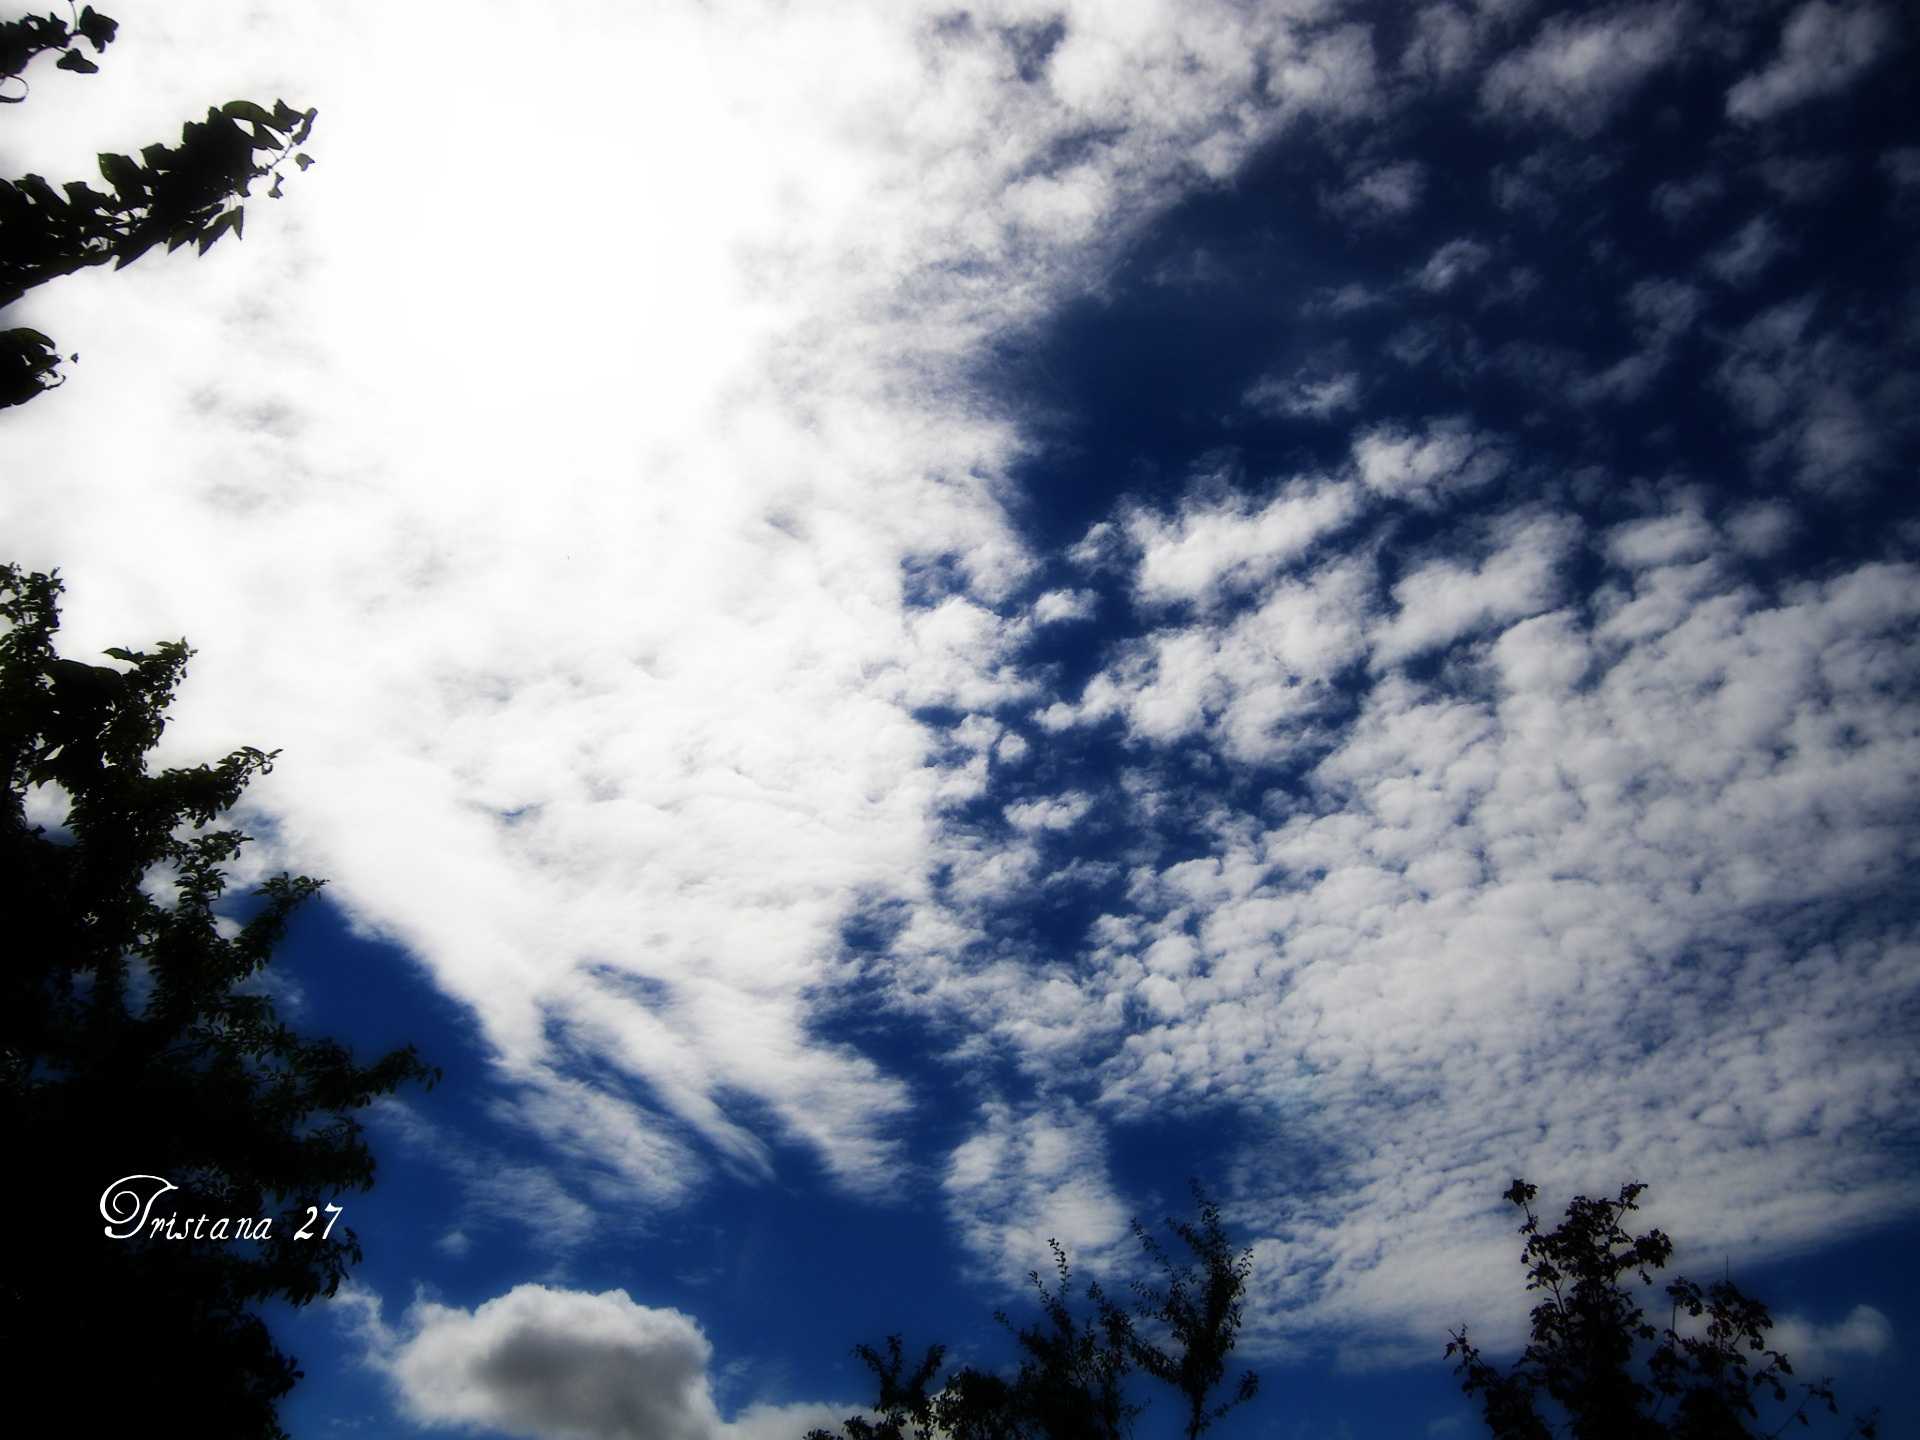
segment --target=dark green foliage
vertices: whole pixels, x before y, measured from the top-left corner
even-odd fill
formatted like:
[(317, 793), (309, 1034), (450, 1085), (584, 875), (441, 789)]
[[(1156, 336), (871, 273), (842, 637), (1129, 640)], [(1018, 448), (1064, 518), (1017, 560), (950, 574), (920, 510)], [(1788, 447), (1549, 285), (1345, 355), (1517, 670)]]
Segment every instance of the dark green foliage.
[[(248, 838), (220, 821), (274, 756), (246, 747), (216, 763), (150, 772), (147, 761), (190, 653), (182, 642), (107, 653), (119, 666), (93, 666), (56, 655), (58, 578), (0, 566), (0, 762), (7, 788), (0, 824), (0, 909), (7, 937), (0, 969), (0, 1106), (10, 1178), (0, 1227), (9, 1238), (0, 1297), (0, 1340), (16, 1408), (60, 1417), (65, 1434), (137, 1433), (165, 1415), (190, 1415), (201, 1434), (276, 1437), (275, 1405), (299, 1374), (248, 1306), (272, 1297), (300, 1304), (334, 1291), (361, 1250), (347, 1225), (299, 1239), (307, 1210), (371, 1185), (375, 1167), (353, 1112), (408, 1082), (438, 1078), (409, 1047), (364, 1067), (332, 1040), (303, 1038), (281, 1022), (257, 980), (292, 913), (320, 882), (281, 874), (257, 888), (245, 923), (229, 919), (224, 869)], [(106, 1237), (100, 1202), (113, 1181), (142, 1173), (178, 1184), (152, 1214), (275, 1219), (267, 1241)], [(29, 798), (66, 813), (57, 832), (28, 821)]]
[[(1085, 1289), (1092, 1315), (1082, 1320), (1071, 1308), (1072, 1277), (1064, 1249), (1050, 1240), (1058, 1286), (1052, 1289), (1033, 1271), (1029, 1277), (1040, 1303), (1041, 1319), (1020, 1330), (1001, 1312), (995, 1318), (1013, 1334), (1020, 1359), (1011, 1377), (965, 1367), (941, 1379), (946, 1347), (935, 1346), (908, 1372), (899, 1335), (888, 1337), (884, 1353), (864, 1344), (853, 1352), (876, 1376), (878, 1392), (871, 1416), (852, 1416), (843, 1425), (844, 1440), (1122, 1440), (1143, 1407), (1127, 1398), (1125, 1385), (1136, 1369), (1177, 1389), (1187, 1406), (1189, 1440), (1258, 1389), (1254, 1374), (1243, 1375), (1231, 1400), (1210, 1406), (1242, 1322), (1240, 1300), (1251, 1265), (1251, 1251), (1235, 1255), (1223, 1232), (1218, 1208), (1195, 1186), (1200, 1223), (1171, 1222), (1171, 1230), (1194, 1256), (1191, 1265), (1179, 1266), (1137, 1221), (1133, 1232), (1165, 1278), (1164, 1289), (1135, 1285), (1139, 1300), (1132, 1313), (1109, 1299), (1095, 1282)], [(806, 1440), (842, 1440), (821, 1429)]]
[[(1793, 1372), (1788, 1357), (1765, 1344), (1772, 1322), (1767, 1309), (1726, 1279), (1704, 1288), (1682, 1277), (1665, 1287), (1671, 1315), (1665, 1328), (1650, 1323), (1624, 1282), (1631, 1275), (1647, 1288), (1672, 1255), (1673, 1243), (1657, 1229), (1636, 1237), (1622, 1223), (1646, 1187), (1628, 1184), (1613, 1201), (1575, 1197), (1560, 1225), (1544, 1233), (1531, 1206), (1537, 1188), (1517, 1179), (1504, 1198), (1523, 1209), (1528, 1289), (1547, 1292), (1532, 1314), (1531, 1341), (1512, 1368), (1504, 1372), (1469, 1343), (1464, 1326), (1447, 1346), (1468, 1396), (1480, 1395), (1485, 1418), (1495, 1440), (1736, 1440), (1779, 1435), (1791, 1424), (1808, 1425), (1810, 1405), (1838, 1413), (1830, 1383), (1799, 1383), (1800, 1401), (1786, 1409)], [(1874, 1420), (1857, 1417), (1847, 1434), (1874, 1440)], [(1760, 1428), (1762, 1407), (1775, 1411), (1773, 1428)]]
[[(12, 182), (0, 180), (0, 308), (13, 303), (35, 286), (86, 267), (110, 263), (120, 269), (162, 243), (170, 251), (192, 243), (202, 254), (224, 234), (243, 235), (245, 199), (255, 181), (271, 176), (270, 199), (281, 195), (281, 167), (290, 160), (303, 171), (314, 162), (297, 148), (307, 140), (317, 112), (297, 111), (278, 100), (271, 111), (251, 101), (237, 100), (207, 112), (205, 121), (185, 124), (179, 146), (148, 145), (138, 155), (101, 154), (98, 168), (111, 189), (105, 193), (77, 180), (56, 187), (34, 173)], [(114, 37), (116, 23), (87, 8), (72, 29), (54, 15), (0, 24), (0, 83), (24, 80), (21, 73), (37, 53), (66, 46), (59, 68), (89, 72), (98, 69), (73, 42), (86, 39), (100, 52)], [(60, 358), (51, 341), (34, 330), (0, 331), (0, 407), (19, 404), (56, 385)]]
[(1200, 1214), (1199, 1226), (1170, 1220), (1170, 1228), (1196, 1258), (1196, 1266), (1186, 1270), (1175, 1266), (1158, 1243), (1135, 1221), (1135, 1236), (1169, 1280), (1164, 1293), (1139, 1284), (1135, 1287), (1143, 1303), (1143, 1313), (1160, 1321), (1173, 1344), (1166, 1349), (1139, 1339), (1134, 1346), (1135, 1359), (1149, 1375), (1177, 1389), (1187, 1404), (1186, 1440), (1195, 1440), (1212, 1422), (1257, 1393), (1257, 1378), (1251, 1371), (1240, 1378), (1233, 1398), (1210, 1408), (1207, 1400), (1225, 1378), (1226, 1366), (1242, 1322), (1240, 1302), (1251, 1267), (1251, 1251), (1234, 1256), (1221, 1226), (1218, 1208), (1195, 1185), (1194, 1193)]

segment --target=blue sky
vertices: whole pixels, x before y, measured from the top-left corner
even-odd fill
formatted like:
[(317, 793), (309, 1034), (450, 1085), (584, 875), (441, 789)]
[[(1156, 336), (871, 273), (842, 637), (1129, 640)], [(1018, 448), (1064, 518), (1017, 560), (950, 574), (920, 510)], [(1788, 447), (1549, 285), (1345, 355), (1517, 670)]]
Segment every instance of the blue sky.
[[(369, 1117), (381, 1182), (346, 1211), (368, 1254), (348, 1297), (283, 1322), (308, 1375), (286, 1411), (292, 1433), (792, 1437), (866, 1397), (848, 1348), (895, 1331), (987, 1358), (1051, 1236), (1112, 1283), (1132, 1273), (1128, 1220), (1183, 1212), (1196, 1175), (1256, 1253), (1245, 1348), (1268, 1390), (1230, 1425), (1259, 1437), (1476, 1434), (1439, 1352), (1452, 1325), (1510, 1344), (1527, 1310), (1503, 1188), (1524, 1174), (1554, 1203), (1640, 1179), (1688, 1274), (1729, 1270), (1777, 1309), (1787, 1350), (1889, 1413), (1914, 1406), (1916, 926), (1920, 126), (1908, 95), (1912, 21), (1891, 4), (983, 5), (846, 4), (276, 8), (128, 4), (101, 76), (39, 78), (0, 161), (66, 178), (235, 94), (319, 106), (314, 169), (250, 212), (246, 242), (47, 286), (17, 310), (82, 357), (65, 389), (7, 417), (9, 557), (66, 575), (68, 654), (184, 632), (200, 650), (167, 745), (184, 760), (251, 743), (285, 752), (250, 798), (251, 864), (329, 877), (278, 966), (289, 1016), (368, 1049), (414, 1039), (449, 1079)], [(551, 1391), (493, 1380), (505, 1354), (537, 1356)]]

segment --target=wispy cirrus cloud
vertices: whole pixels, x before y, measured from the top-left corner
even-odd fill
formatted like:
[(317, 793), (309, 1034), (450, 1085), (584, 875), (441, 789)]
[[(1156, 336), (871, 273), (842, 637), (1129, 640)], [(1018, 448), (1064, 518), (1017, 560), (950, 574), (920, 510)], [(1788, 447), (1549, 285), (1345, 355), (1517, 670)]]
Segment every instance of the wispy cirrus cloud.
[(1884, 11), (1872, 4), (1834, 5), (1822, 0), (1809, 0), (1790, 15), (1781, 34), (1779, 52), (1768, 65), (1740, 80), (1727, 91), (1726, 112), (1734, 120), (1751, 123), (1768, 120), (1808, 101), (1840, 93), (1863, 71), (1887, 54), (1894, 40), (1894, 29)]

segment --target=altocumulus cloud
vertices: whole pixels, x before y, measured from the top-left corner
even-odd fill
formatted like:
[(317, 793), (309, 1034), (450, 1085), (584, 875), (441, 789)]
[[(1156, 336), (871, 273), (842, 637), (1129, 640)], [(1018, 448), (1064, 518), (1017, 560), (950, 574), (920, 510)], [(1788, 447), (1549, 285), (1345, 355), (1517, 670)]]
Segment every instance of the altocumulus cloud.
[[(1768, 599), (1740, 580), (1730, 536), (1685, 511), (1585, 536), (1572, 518), (1529, 510), (1486, 525), (1389, 586), (1350, 546), (1275, 567), (1239, 608), (1157, 628), (1089, 685), (1075, 725), (1118, 716), (1137, 745), (1134, 823), (1150, 831), (1180, 779), (1152, 754), (1195, 737), (1250, 765), (1310, 762), (1294, 799), (1277, 790), (1208, 815), (1214, 854), (1132, 873), (1129, 906), (1102, 921), (1104, 977), (1086, 986), (1079, 1036), (1111, 1035), (1099, 1105), (1116, 1116), (1164, 1115), (1184, 1099), (1227, 1101), (1265, 1118), (1246, 1163), (1276, 1168), (1252, 1193), (1296, 1196), (1266, 1216), (1294, 1245), (1269, 1257), (1292, 1273), (1290, 1325), (1316, 1292), (1349, 1324), (1439, 1305), (1459, 1284), (1457, 1226), (1502, 1174), (1524, 1173), (1587, 1189), (1651, 1168), (1685, 1186), (1662, 1210), (1695, 1234), (1739, 1217), (1732, 1240), (1822, 1233), (1847, 1206), (1863, 1218), (1912, 1201), (1912, 1182), (1869, 1139), (1899, 1125), (1913, 1057), (1884, 1017), (1909, 1003), (1920, 949), (1889, 899), (1909, 858), (1920, 763), (1910, 719), (1920, 573), (1876, 564)], [(1583, 552), (1614, 569), (1599, 609), (1563, 609), (1557, 574)], [(1239, 577), (1270, 531), (1262, 514), (1235, 516), (1240, 540), (1213, 515), (1215, 564)], [(1338, 1214), (1315, 1213), (1317, 1168), (1337, 1173)], [(1129, 1033), (1112, 1028), (1117, 992), (1152, 1020)], [(1018, 1043), (1032, 1024), (1024, 1014), (1003, 1022)], [(1210, 578), (1187, 566), (1185, 582), (1204, 594)], [(1357, 703), (1343, 676), (1368, 675)], [(1157, 576), (1149, 548), (1137, 574)]]
[[(114, 64), (152, 83), (47, 90), (7, 141), (15, 169), (81, 175), (97, 151), (147, 142), (213, 93), (279, 93), (322, 108), (321, 161), (240, 247), (65, 281), (20, 315), (87, 355), (77, 380), (11, 419), (6, 525), (17, 559), (66, 570), (74, 649), (186, 632), (203, 650), (168, 745), (194, 760), (248, 738), (285, 750), (257, 822), (280, 863), (322, 874), (357, 923), (403, 942), (478, 1019), (521, 1119), (567, 1160), (552, 1179), (500, 1174), (474, 1207), (532, 1205), (574, 1237), (603, 1212), (681, 1205), (719, 1170), (761, 1180), (797, 1149), (845, 1192), (932, 1184), (981, 1270), (1021, 1274), (1049, 1234), (1096, 1253), (1125, 1234), (1114, 1155), (1145, 1120), (1213, 1126), (1260, 1256), (1260, 1327), (1434, 1332), (1511, 1260), (1486, 1200), (1515, 1173), (1590, 1193), (1657, 1169), (1659, 1222), (1709, 1245), (1799, 1244), (1911, 1209), (1917, 933), (1909, 900), (1920, 784), (1912, 517), (1847, 509), (1910, 474), (1919, 390), (1910, 288), (1872, 289), (1871, 241), (1912, 222), (1916, 143), (1829, 154), (1814, 121), (1889, 69), (1899, 12), (1870, 5), (1756, 5), (1741, 28), (1675, 2), (1568, 11), (1433, 3), (1393, 24), (1331, 4), (740, 4), (504, 5), (456, 27), (430, 7), (291, 7), (236, 30), (225, 5), (126, 6)], [(1261, 463), (1197, 452), (1159, 492), (1118, 493), (1053, 555), (1021, 527), (1020, 466), (1044, 448), (1044, 403), (982, 393), (976, 365), (996, 343), (1125, 299), (1114, 268), (1174, 201), (1227, 184), (1274, 139), (1309, 178), (1248, 230), (1323, 233), (1336, 264), (1288, 252), (1261, 300), (1290, 338), (1221, 388), (1219, 441), (1291, 425)], [(716, 1435), (699, 1331), (676, 1312), (533, 1285), (466, 1312), (423, 1304), (393, 1337), (394, 1376), (422, 1417), (542, 1433)], [(830, 1022), (857, 1007), (934, 1035), (950, 1071), (907, 1066)], [(939, 1156), (915, 1155), (909, 1121), (958, 1073), (970, 1108)], [(1029, 649), (1095, 620), (1113, 626), (1070, 686)], [(1843, 187), (1874, 219), (1822, 270), (1822, 209)], [(1038, 938), (1023, 919), (1068, 897), (1085, 927)], [(1857, 536), (1796, 569), (1796, 536)], [(1188, 254), (1156, 275), (1242, 277)], [(566, 64), (527, 62), (529, 26)]]
[(772, 1440), (837, 1422), (841, 1411), (823, 1405), (753, 1406), (728, 1423), (717, 1412), (708, 1383), (709, 1345), (696, 1322), (679, 1311), (638, 1306), (622, 1289), (599, 1294), (526, 1283), (469, 1311), (421, 1300), (409, 1309), (397, 1328), (383, 1323), (378, 1300), (365, 1291), (345, 1291), (340, 1301), (368, 1344), (367, 1361), (389, 1377), (411, 1419), (430, 1426), (473, 1428), (542, 1440)]
[[(21, 414), (11, 440), (21, 469), (68, 479), (9, 499), (17, 554), (66, 569), (73, 641), (109, 643), (126, 617), (191, 636), (203, 653), (171, 737), (183, 753), (266, 734), (285, 751), (270, 801), (286, 862), (324, 875), (359, 923), (405, 942), (481, 1020), (528, 1123), (644, 1199), (673, 1204), (714, 1164), (764, 1176), (775, 1144), (805, 1146), (846, 1187), (886, 1186), (906, 1088), (863, 1055), (812, 1036), (809, 1001), (851, 978), (838, 939), (857, 897), (922, 902), (945, 808), (978, 791), (994, 721), (949, 732), (918, 716), (984, 712), (1024, 693), (1003, 611), (1034, 566), (997, 498), (1020, 434), (968, 394), (961, 368), (974, 347), (1091, 285), (1136, 221), (1195, 179), (1219, 178), (1288, 121), (1361, 103), (1372, 73), (1361, 31), (1233, 5), (1077, 6), (1057, 33), (1021, 5), (529, 6), (450, 28), (426, 7), (300, 12), (236, 35), (220, 7), (127, 5), (117, 65), (161, 82), (53, 96), (22, 143), (23, 168), (81, 174), (93, 153), (162, 130), (209, 91), (285, 92), (321, 107), (328, 139), (300, 202), (264, 208), (228, 265), (152, 264), (50, 287), (31, 317), (92, 356), (85, 404), (115, 413), (115, 427), (75, 427), (64, 395)], [(548, 223), (499, 224), (502, 189), (533, 180), (544, 196), (595, 195), (593, 261), (558, 263)], [(609, 171), (600, 135), (668, 136)], [(565, 66), (525, 66), (523, 26), (568, 55)], [(455, 115), (461, 140), (418, 155), (390, 137), (443, 133)], [(509, 107), (491, 77), (519, 75)]]

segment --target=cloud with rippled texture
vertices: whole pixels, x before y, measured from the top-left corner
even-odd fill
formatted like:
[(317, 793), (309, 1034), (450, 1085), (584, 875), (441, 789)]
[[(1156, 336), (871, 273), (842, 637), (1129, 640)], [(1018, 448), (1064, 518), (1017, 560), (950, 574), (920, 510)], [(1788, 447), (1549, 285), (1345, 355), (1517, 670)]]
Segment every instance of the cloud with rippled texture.
[[(712, 1156), (743, 1174), (765, 1173), (770, 1140), (807, 1146), (848, 1186), (887, 1184), (892, 1129), (910, 1108), (902, 1084), (856, 1052), (811, 1037), (804, 994), (836, 983), (838, 931), (856, 895), (919, 898), (944, 807), (977, 791), (980, 775), (917, 715), (932, 706), (979, 712), (1024, 694), (998, 605), (1033, 566), (993, 496), (1018, 434), (967, 401), (954, 367), (969, 347), (1089, 282), (1136, 214), (1198, 177), (1220, 176), (1293, 116), (1363, 104), (1372, 66), (1365, 32), (1230, 6), (1081, 7), (1057, 34), (1028, 8), (542, 8), (538, 23), (573, 56), (566, 75), (522, 73), (513, 18), (444, 31), (422, 12), (310, 14), (218, 46), (219, 85), (301, 94), (327, 116), (327, 151), (299, 205), (266, 208), (228, 266), (155, 263), (50, 289), (30, 316), (91, 357), (86, 400), (122, 420), (77, 442), (58, 395), (21, 415), (11, 442), (27, 469), (71, 475), (58, 499), (16, 494), (8, 525), (23, 558), (65, 566), (74, 639), (117, 633), (116, 615), (191, 634), (204, 652), (173, 734), (182, 746), (258, 732), (284, 748), (272, 817), (288, 862), (323, 873), (360, 923), (407, 943), (481, 1019), (530, 1125), (619, 1167), (639, 1194), (670, 1202)], [(136, 115), (36, 107), (33, 162), (54, 171), (170, 106), (213, 68), (214, 8), (140, 12), (123, 15), (124, 68), (170, 75)], [(629, 237), (598, 263), (553, 265), (546, 230), (475, 222), (506, 174), (537, 175), (544, 194), (596, 194), (596, 229)], [(608, 175), (594, 133), (685, 135)], [(164, 333), (201, 335), (159, 375), (130, 368)], [(364, 65), (327, 68), (360, 23), (390, 37)], [(383, 137), (443, 130), (459, 114), (459, 141), (422, 157)], [(394, 84), (401, 56), (435, 56), (433, 84)], [(504, 110), (479, 78), (510, 74), (527, 88)], [(625, 1079), (624, 1095), (578, 1077), (598, 1065)], [(123, 475), (141, 477), (130, 504), (107, 501)]]
[[(1395, 29), (1333, 4), (737, 4), (500, 6), (455, 29), (423, 9), (348, 4), (233, 22), (225, 6), (125, 4), (113, 61), (146, 85), (38, 91), (3, 158), (59, 175), (164, 132), (210, 93), (284, 94), (321, 107), (321, 162), (234, 247), (67, 279), (20, 310), (86, 359), (65, 389), (10, 417), (5, 523), (17, 559), (66, 571), (71, 651), (184, 632), (201, 648), (168, 753), (198, 758), (249, 737), (284, 750), (254, 818), (264, 859), (321, 874), (358, 925), (402, 942), (478, 1020), (516, 1120), (557, 1156), (553, 1174), (463, 1171), (473, 1218), (521, 1208), (577, 1235), (590, 1206), (661, 1215), (725, 1179), (763, 1185), (796, 1150), (843, 1194), (931, 1188), (980, 1274), (1018, 1277), (1048, 1235), (1119, 1264), (1129, 1206), (1113, 1160), (1145, 1115), (1217, 1126), (1238, 1222), (1258, 1237), (1260, 1335), (1444, 1324), (1509, 1246), (1486, 1207), (1511, 1174), (1598, 1191), (1655, 1168), (1671, 1182), (1658, 1218), (1704, 1243), (1793, 1245), (1914, 1207), (1913, 1177), (1891, 1157), (1911, 1128), (1914, 919), (1886, 898), (1915, 860), (1914, 535), (1798, 573), (1759, 568), (1907, 461), (1918, 407), (1911, 325), (1805, 266), (1811, 215), (1859, 171), (1912, 211), (1913, 145), (1854, 162), (1807, 152), (1781, 127), (1872, 84), (1897, 18), (1874, 6), (1766, 7), (1737, 35), (1679, 3), (1562, 12), (1431, 4)], [(1257, 356), (1217, 400), (1231, 426), (1295, 425), (1277, 459), (1185, 456), (1186, 492), (1114, 496), (1056, 555), (1022, 525), (1021, 466), (1046, 450), (1047, 399), (984, 393), (979, 356), (1121, 298), (1116, 269), (1178, 201), (1219, 197), (1275, 142), (1329, 161), (1282, 224), (1339, 226), (1342, 263), (1287, 268), (1271, 324), (1316, 338)], [(471, 1310), (422, 1305), (400, 1333), (396, 1380), (422, 1418), (549, 1434), (717, 1434), (694, 1322), (619, 1295), (523, 1286)], [(1719, 140), (1625, 186), (1611, 138), (1679, 77), (1710, 73)], [(1672, 393), (1717, 433), (1715, 465), (1600, 452)], [(827, 1024), (847, 998), (940, 1036), (920, 1074)], [(1099, 624), (1084, 684), (1029, 661), (1033, 646)], [(914, 1164), (915, 1125), (955, 1083), (965, 1133)], [(1022, 934), (1036, 904), (1094, 895), (1077, 940)], [(1457, 157), (1415, 148), (1446, 104), (1474, 143)], [(872, 910), (897, 918), (877, 954), (852, 954), (846, 928)], [(567, 67), (525, 64), (529, 24)]]
[[(1909, 1047), (1883, 1025), (1912, 982), (1920, 941), (1881, 901), (1915, 858), (1908, 818), (1920, 804), (1920, 745), (1910, 724), (1920, 575), (1909, 565), (1870, 565), (1769, 598), (1739, 579), (1737, 539), (1695, 511), (1590, 532), (1573, 517), (1526, 509), (1447, 540), (1439, 557), (1390, 584), (1349, 544), (1275, 558), (1270, 576), (1233, 615), (1169, 626), (1089, 685), (1082, 720), (1119, 713), (1138, 742), (1163, 745), (1194, 736), (1250, 764), (1286, 762), (1317, 747), (1301, 800), (1220, 815), (1213, 856), (1135, 873), (1088, 1000), (1130, 992), (1154, 1022), (1125, 1035), (1104, 1064), (1100, 1104), (1118, 1117), (1208, 1101), (1249, 1107), (1327, 1147), (1347, 1209), (1323, 1230), (1270, 1199), (1249, 1203), (1296, 1237), (1287, 1266), (1320, 1275), (1326, 1302), (1346, 1322), (1441, 1301), (1446, 1228), (1508, 1172), (1591, 1188), (1649, 1168), (1674, 1178), (1669, 1208), (1696, 1238), (1738, 1215), (1736, 1240), (1818, 1233), (1844, 1205), (1864, 1214), (1912, 1203), (1912, 1181), (1864, 1141), (1891, 1123), (1915, 1077)], [(1564, 575), (1577, 552), (1609, 567), (1593, 603), (1565, 609)], [(1259, 542), (1263, 515), (1244, 514), (1245, 543), (1213, 546), (1227, 565)], [(1354, 711), (1338, 679), (1362, 666), (1371, 677)], [(1419, 678), (1404, 666), (1438, 649), (1447, 665)]]

